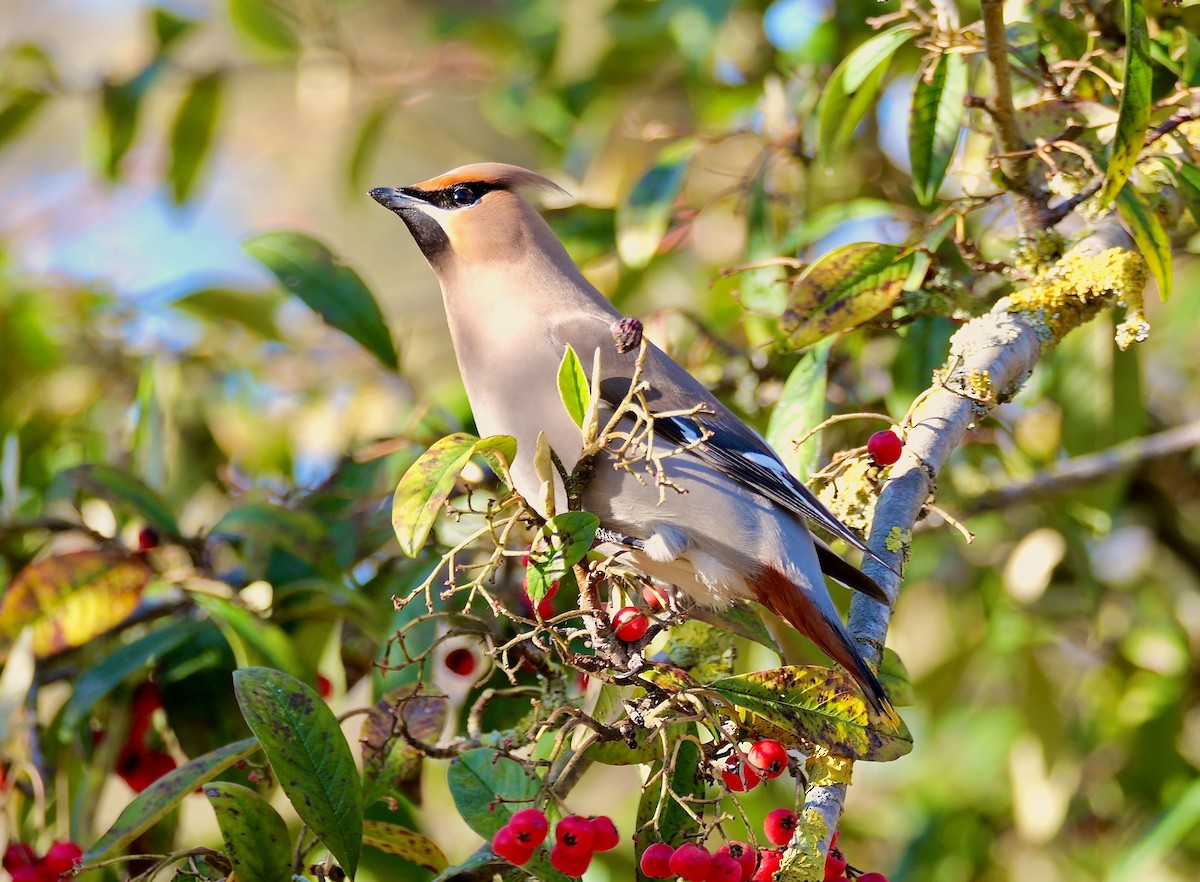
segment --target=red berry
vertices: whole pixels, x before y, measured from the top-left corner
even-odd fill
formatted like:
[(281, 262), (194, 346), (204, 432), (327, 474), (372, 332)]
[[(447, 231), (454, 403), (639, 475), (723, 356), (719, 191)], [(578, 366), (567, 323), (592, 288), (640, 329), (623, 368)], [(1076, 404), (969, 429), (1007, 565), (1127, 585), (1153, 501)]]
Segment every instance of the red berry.
[(664, 843), (654, 843), (647, 847), (640, 858), (640, 869), (643, 874), (652, 879), (666, 879), (673, 876), (671, 869), (671, 859), (674, 854), (674, 850), (671, 846)]
[(473, 674), (477, 666), (477, 661), (473, 652), (466, 648), (460, 647), (450, 651), (445, 657), (444, 662), (446, 667), (454, 674), (461, 677), (467, 677)]
[(582, 876), (586, 871), (591, 861), (593, 853), (590, 849), (578, 849), (567, 847), (560, 843), (555, 845), (550, 851), (550, 862), (552, 866), (567, 875), (577, 877)]
[(524, 845), (532, 849), (542, 844), (548, 834), (549, 826), (546, 816), (540, 809), (530, 807), (515, 812), (510, 819), (507, 826), (513, 830)]
[(612, 820), (606, 816), (594, 816), (589, 819), (593, 833), (593, 850), (601, 852), (611, 850), (619, 844), (619, 834)]
[(40, 865), (19, 866), (11, 871), (11, 878), (12, 882), (50, 882), (46, 879), (46, 875), (42, 871)]
[(18, 867), (31, 866), (37, 861), (36, 855), (32, 848), (29, 844), (18, 842), (10, 842), (5, 850), (2, 863), (3, 868), (11, 873)]
[(824, 870), (824, 877), (828, 880), (843, 876), (847, 866), (847, 862), (844, 857), (843, 853), (838, 849), (831, 847), (826, 859)]
[(785, 845), (791, 840), (793, 832), (797, 825), (797, 816), (794, 811), (784, 808), (772, 810), (766, 817), (764, 823), (764, 832), (768, 841), (775, 845)]
[(887, 878), (884, 874), (876, 872), (869, 872), (859, 875), (857, 878), (858, 882), (888, 882)]
[(329, 679), (323, 675), (317, 674), (316, 679), (317, 691), (321, 698), (326, 699), (332, 695), (333, 685)]
[(142, 551), (147, 551), (158, 547), (160, 543), (160, 538), (158, 532), (152, 527), (147, 526), (142, 528), (139, 532), (137, 538), (138, 549)]
[(890, 429), (873, 434), (869, 439), (867, 445), (868, 453), (877, 465), (882, 466), (891, 465), (899, 459), (903, 446), (901, 439)]
[(524, 865), (531, 859), (535, 846), (522, 842), (519, 833), (510, 825), (505, 825), (493, 836), (492, 847), (496, 854), (511, 863), (518, 866)]
[(666, 590), (658, 586), (652, 585), (647, 585), (642, 588), (642, 593), (643, 599), (649, 609), (656, 612), (665, 609), (668, 605), (669, 599)]
[(772, 739), (760, 739), (751, 748), (747, 755), (747, 760), (764, 778), (773, 779), (781, 775), (788, 768), (788, 753), (781, 743)]
[(125, 750), (118, 759), (116, 771), (136, 793), (141, 793), (159, 779), (176, 768), (176, 762), (170, 755), (162, 751), (136, 752)]
[(728, 789), (735, 792), (742, 792), (750, 790), (757, 786), (760, 780), (760, 776), (754, 768), (747, 763), (743, 763), (740, 757), (736, 755), (732, 755), (725, 760), (721, 773), (725, 784)]
[(738, 862), (742, 869), (742, 880), (748, 880), (753, 876), (757, 863), (758, 856), (754, 848), (746, 842), (733, 841), (725, 844), (718, 850), (717, 854), (728, 854)]
[(743, 870), (741, 864), (727, 853), (719, 852), (713, 856), (708, 874), (704, 882), (742, 882), (743, 876)]
[(778, 870), (782, 861), (782, 852), (774, 850), (761, 850), (759, 854), (759, 861), (757, 869), (750, 882), (773, 882), (775, 874)]
[(569, 851), (590, 855), (593, 850), (594, 834), (591, 822), (586, 818), (575, 815), (571, 815), (562, 819), (558, 824), (555, 831), (557, 845)]
[(55, 841), (49, 848), (40, 863), (41, 867), (56, 877), (70, 870), (81, 861), (83, 853), (80, 847), (72, 842)]
[(649, 626), (649, 619), (634, 606), (626, 606), (617, 611), (612, 620), (612, 625), (617, 638), (626, 642), (638, 641), (646, 634)]
[(688, 882), (706, 882), (711, 865), (712, 859), (708, 852), (704, 847), (694, 843), (686, 843), (677, 849), (671, 857), (669, 865), (671, 873), (681, 877)]

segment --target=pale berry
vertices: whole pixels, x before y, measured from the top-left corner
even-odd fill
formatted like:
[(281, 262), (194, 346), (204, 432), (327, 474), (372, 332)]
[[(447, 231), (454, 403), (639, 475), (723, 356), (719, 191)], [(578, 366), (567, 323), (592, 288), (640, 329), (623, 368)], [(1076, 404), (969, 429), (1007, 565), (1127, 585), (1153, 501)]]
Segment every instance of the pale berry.
[(619, 843), (619, 834), (612, 820), (606, 816), (592, 816), (590, 820), (593, 836), (592, 849), (599, 852), (608, 851), (616, 847)]
[(738, 755), (732, 755), (726, 759), (721, 772), (725, 784), (729, 790), (736, 792), (743, 792), (753, 789), (760, 782), (760, 777), (757, 771), (747, 763), (743, 763)]
[(844, 875), (847, 865), (846, 861), (843, 854), (839, 849), (831, 847), (825, 861), (824, 874), (825, 879), (833, 879)]
[(548, 834), (549, 826), (546, 816), (539, 808), (527, 808), (515, 812), (510, 819), (507, 826), (511, 827), (522, 842), (532, 849), (542, 844)]
[(869, 439), (867, 445), (868, 453), (877, 465), (886, 466), (895, 463), (901, 455), (903, 443), (897, 435), (889, 429), (873, 434)]
[(656, 612), (663, 610), (668, 606), (668, 596), (665, 589), (652, 585), (647, 585), (642, 588), (642, 596), (644, 601), (649, 609)]
[(772, 739), (760, 739), (751, 748), (747, 755), (748, 762), (758, 770), (764, 778), (773, 779), (780, 776), (788, 767), (788, 752), (781, 743)]
[(739, 862), (727, 853), (718, 853), (713, 856), (708, 874), (705, 878), (705, 882), (742, 882), (743, 876), (743, 869)]
[(738, 862), (742, 869), (742, 880), (749, 880), (754, 873), (757, 863), (757, 853), (753, 847), (747, 843), (738, 841), (733, 841), (725, 844), (718, 850), (717, 854), (728, 854)]
[(772, 811), (766, 816), (764, 823), (764, 833), (768, 841), (775, 845), (785, 845), (791, 840), (793, 832), (797, 825), (797, 816), (795, 812), (785, 808), (780, 808)]
[(647, 633), (649, 626), (649, 619), (634, 606), (626, 606), (617, 611), (612, 620), (612, 625), (617, 638), (625, 642), (632, 642), (640, 639)]
[(782, 860), (782, 852), (774, 850), (761, 850), (759, 854), (759, 861), (757, 870), (751, 878), (751, 882), (773, 882), (775, 874), (780, 867)]
[(522, 842), (518, 832), (510, 825), (505, 825), (492, 838), (492, 848), (498, 856), (517, 866), (523, 865), (531, 859), (535, 847)]
[(555, 831), (556, 841), (559, 847), (572, 852), (589, 854), (589, 858), (593, 850), (594, 834), (592, 826), (589, 819), (576, 815), (572, 815), (562, 819), (557, 825)]
[(704, 847), (694, 843), (685, 843), (676, 850), (670, 861), (670, 871), (688, 882), (706, 882), (711, 865), (712, 859), (708, 852)]
[(673, 875), (670, 863), (675, 849), (665, 843), (653, 843), (646, 848), (641, 857), (639, 865), (642, 873), (650, 879), (667, 879)]
[(567, 847), (560, 843), (555, 845), (550, 851), (550, 862), (553, 867), (568, 876), (579, 877), (585, 873), (591, 861), (593, 853), (590, 849), (583, 850)]

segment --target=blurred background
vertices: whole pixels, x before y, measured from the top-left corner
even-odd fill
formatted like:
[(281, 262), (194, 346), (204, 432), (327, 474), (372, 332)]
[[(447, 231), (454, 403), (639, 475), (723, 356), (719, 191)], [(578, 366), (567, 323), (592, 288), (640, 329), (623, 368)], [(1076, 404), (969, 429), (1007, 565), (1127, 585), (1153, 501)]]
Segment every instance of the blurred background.
[[(379, 609), (414, 582), (397, 558), (384, 510), (397, 477), (424, 444), (469, 422), (433, 277), (402, 225), (365, 195), (370, 186), (404, 185), (475, 160), (511, 161), (549, 174), (574, 197), (548, 216), (591, 280), (760, 428), (798, 356), (771, 348), (778, 272), (723, 270), (785, 253), (809, 260), (849, 241), (912, 242), (932, 226), (935, 213), (912, 198), (907, 142), (909, 100), (922, 49), (902, 47), (853, 143), (830, 169), (811, 163), (813, 110), (833, 68), (872, 32), (868, 19), (900, 8), (871, 0), (440, 0), (219, 0), (154, 4), (137, 0), (5, 0), (0, 38), (0, 581), (68, 543), (46, 519), (67, 518), (133, 547), (146, 519), (82, 494), (63, 474), (82, 463), (108, 463), (155, 489), (172, 507), (181, 537), (198, 536), (247, 499), (300, 505), (334, 487), (354, 510), (326, 510), (344, 581)], [(1191, 880), (1200, 877), (1200, 466), (1194, 452), (1142, 458), (1063, 493), (988, 496), (1065, 460), (1200, 420), (1196, 226), (1185, 214), (1173, 231), (1176, 295), (1164, 304), (1149, 294), (1150, 341), (1118, 353), (1107, 314), (1068, 339), (1039, 368), (1023, 393), (970, 435), (941, 478), (938, 503), (975, 533), (972, 545), (934, 516), (919, 532), (889, 640), (914, 679), (916, 705), (903, 710), (917, 745), (902, 761), (857, 766), (840, 841), (852, 864), (900, 880)], [(956, 322), (989, 306), (1010, 282), (950, 260), (960, 310), (841, 337), (830, 356), (829, 412), (877, 410), (899, 420), (941, 363)], [(390, 370), (288, 293), (240, 244), (277, 228), (318, 238), (373, 291), (394, 337), (400, 370)], [(93, 840), (131, 794), (79, 741), (128, 711), (130, 691), (116, 690), (48, 750), (62, 773), (49, 811), (8, 808), (11, 836)], [(320, 631), (320, 669), (340, 710), (374, 698), (369, 670), (387, 637), (379, 622), (355, 621), (332, 638)], [(457, 820), (433, 771), (424, 805), (403, 810), (456, 861), (480, 844)], [(991, 190), (987, 128), (964, 135), (941, 195), (946, 200)], [(1108, 13), (1074, 3), (1009, 3), (1009, 17), (1053, 45), (1065, 19), (1085, 31)], [(41, 692), (25, 723), (48, 726), (70, 694), (68, 671), (86, 669), (89, 649), (77, 640), (75, 662), (40, 667)], [(208, 694), (182, 670), (161, 679), (171, 750), (189, 756), (186, 704)], [(970, 216), (969, 229), (989, 260), (1011, 255), (1015, 228), (1002, 204)], [(639, 783), (628, 775), (626, 793), (589, 778), (577, 793), (580, 811), (632, 818)], [(1150, 4), (1155, 34), (1196, 33), (1196, 4)], [(882, 423), (843, 423), (823, 434), (825, 458), (881, 429)], [(279, 569), (238, 547), (243, 582), (288, 586)], [(624, 849), (589, 871), (589, 882), (631, 878)], [(933, 3), (938, 14), (973, 23), (976, 4)], [(753, 813), (790, 799), (782, 790), (748, 796)], [(295, 640), (308, 626), (300, 606), (278, 620)], [(215, 835), (201, 798), (184, 813)], [(103, 792), (100, 812), (78, 799)], [(211, 744), (234, 738), (212, 723)]]

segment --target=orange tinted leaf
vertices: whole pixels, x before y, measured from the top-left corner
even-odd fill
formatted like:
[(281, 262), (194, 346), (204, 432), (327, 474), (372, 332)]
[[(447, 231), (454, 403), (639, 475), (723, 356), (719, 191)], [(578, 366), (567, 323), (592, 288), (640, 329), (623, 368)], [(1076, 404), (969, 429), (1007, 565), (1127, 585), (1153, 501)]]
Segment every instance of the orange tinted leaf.
[(153, 571), (141, 557), (100, 550), (88, 550), (48, 558), (29, 565), (16, 575), (0, 602), (0, 636), (11, 639), (25, 626), (33, 625), (34, 654), (43, 657), (80, 645), (115, 626), (134, 610)]

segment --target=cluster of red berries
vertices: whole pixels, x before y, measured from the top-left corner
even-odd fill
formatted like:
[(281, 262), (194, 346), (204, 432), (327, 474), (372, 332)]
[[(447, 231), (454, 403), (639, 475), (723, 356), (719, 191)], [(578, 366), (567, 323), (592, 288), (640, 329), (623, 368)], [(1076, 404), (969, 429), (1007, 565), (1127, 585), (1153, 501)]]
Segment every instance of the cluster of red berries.
[(115, 772), (136, 792), (140, 793), (164, 775), (174, 770), (177, 764), (172, 756), (162, 749), (147, 746), (146, 735), (151, 731), (153, 713), (163, 706), (156, 684), (145, 681), (135, 691), (132, 703), (132, 720), (128, 739), (118, 755)]
[(892, 430), (884, 430), (871, 435), (867, 444), (867, 451), (874, 464), (881, 467), (891, 465), (898, 461), (902, 451), (903, 442)]
[[(612, 850), (619, 842), (619, 834), (612, 820), (606, 816), (585, 817), (573, 815), (561, 819), (555, 827), (555, 842), (550, 851), (550, 862), (553, 867), (568, 876), (581, 877), (589, 866), (595, 852)], [(535, 808), (527, 808), (514, 813), (507, 823), (493, 837), (492, 846), (497, 855), (518, 866), (522, 866), (532, 858), (535, 851), (548, 837), (549, 824), (544, 812)]]
[(694, 843), (686, 843), (678, 848), (662, 843), (655, 843), (646, 848), (640, 860), (642, 874), (652, 879), (668, 879), (678, 877), (689, 882), (769, 882), (780, 865), (781, 853), (768, 850), (758, 851), (747, 843), (734, 841), (726, 843), (712, 855), (704, 846)]
[(59, 882), (61, 874), (68, 872), (80, 862), (83, 853), (79, 846), (72, 842), (55, 841), (44, 854), (38, 858), (31, 845), (14, 841), (8, 845), (4, 853), (2, 865), (11, 877), (12, 882)]
[(744, 756), (732, 753), (725, 761), (721, 769), (722, 778), (729, 791), (742, 792), (753, 789), (763, 779), (773, 779), (781, 775), (787, 770), (789, 759), (787, 751), (781, 743), (772, 739), (759, 739)]

